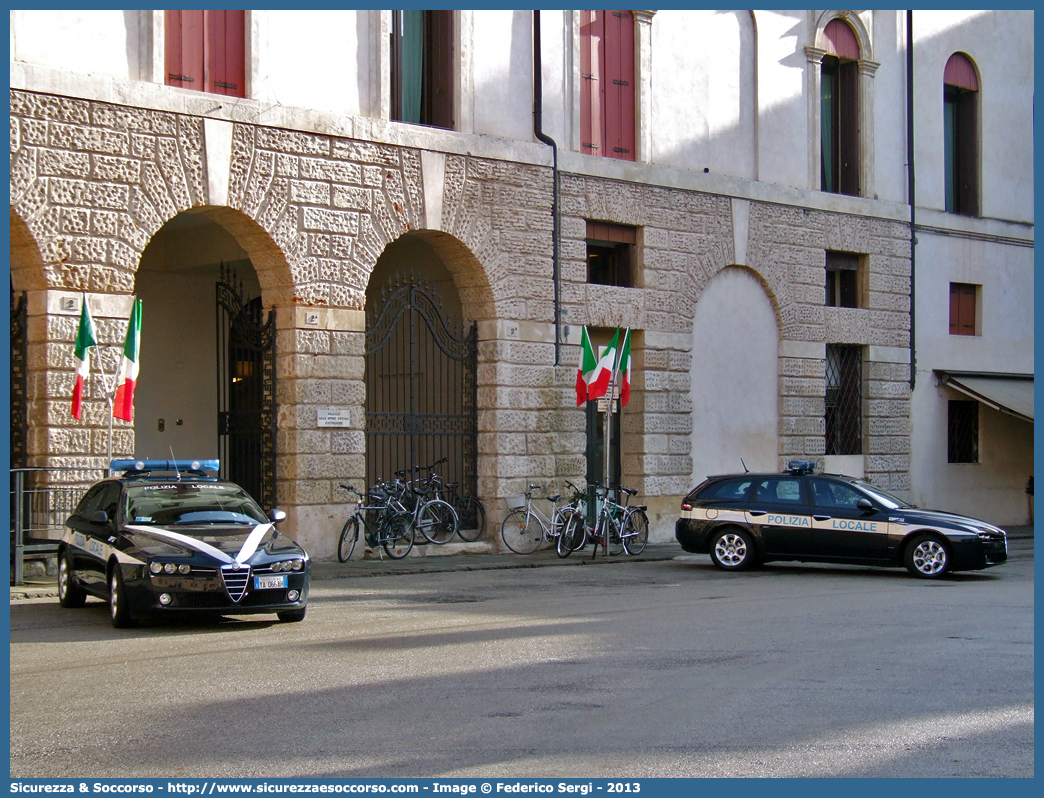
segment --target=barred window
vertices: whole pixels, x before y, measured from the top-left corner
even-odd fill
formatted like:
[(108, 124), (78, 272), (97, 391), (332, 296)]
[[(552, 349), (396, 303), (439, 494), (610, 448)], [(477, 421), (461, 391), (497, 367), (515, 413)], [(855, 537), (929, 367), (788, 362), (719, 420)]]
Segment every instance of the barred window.
[(948, 463), (979, 463), (979, 403), (974, 400), (949, 400), (948, 405)]
[(861, 388), (862, 384), (861, 373), (862, 352), (860, 346), (826, 345), (826, 455), (846, 455), (861, 454)]

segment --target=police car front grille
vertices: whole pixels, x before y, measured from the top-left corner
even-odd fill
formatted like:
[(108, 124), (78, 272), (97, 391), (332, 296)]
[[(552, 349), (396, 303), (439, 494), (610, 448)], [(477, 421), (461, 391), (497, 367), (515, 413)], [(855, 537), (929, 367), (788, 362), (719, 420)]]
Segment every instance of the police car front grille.
[(229, 596), (233, 602), (237, 603), (243, 598), (250, 580), (250, 570), (249, 566), (241, 566), (240, 570), (233, 570), (231, 565), (225, 565), (221, 567), (222, 578)]

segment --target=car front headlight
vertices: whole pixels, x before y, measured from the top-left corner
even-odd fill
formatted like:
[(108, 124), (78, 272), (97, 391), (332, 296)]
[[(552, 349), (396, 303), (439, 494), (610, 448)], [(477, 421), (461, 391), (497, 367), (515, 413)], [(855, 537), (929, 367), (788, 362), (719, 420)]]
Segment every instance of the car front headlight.
[(152, 561), (149, 566), (149, 569), (152, 574), (158, 574), (162, 572), (163, 568), (163, 564), (157, 561)]
[(299, 571), (303, 569), (304, 561), (301, 559), (295, 559), (291, 562), (291, 566), (294, 571)]

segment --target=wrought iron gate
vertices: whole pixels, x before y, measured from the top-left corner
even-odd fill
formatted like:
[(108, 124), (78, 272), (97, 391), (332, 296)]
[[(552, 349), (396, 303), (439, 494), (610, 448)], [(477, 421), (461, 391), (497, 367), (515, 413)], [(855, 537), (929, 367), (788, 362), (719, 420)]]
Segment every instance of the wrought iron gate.
[(395, 276), (382, 291), (377, 302), (368, 303), (365, 348), (366, 417), (366, 476), (369, 485), (379, 478), (390, 479), (397, 470), (423, 466), (447, 456), (442, 474), (448, 482), (460, 482), (463, 495), (476, 493), (477, 414), (476, 403), (477, 324), (447, 320), (439, 294), (412, 274)]
[(264, 322), (260, 298), (246, 300), (241, 282), (236, 287), (236, 274), (222, 264), (221, 276), (216, 285), (217, 323), (217, 352), (218, 446), (222, 477), (242, 485), (266, 510), (275, 506), (276, 459), (275, 452), (277, 417), (275, 386), (275, 308), (270, 309)]
[(10, 327), (11, 359), (10, 408), (11, 416), (10, 463), (12, 468), (26, 467), (27, 462), (27, 438), (28, 430), (26, 401), (27, 395), (27, 293), (16, 294), (12, 288)]

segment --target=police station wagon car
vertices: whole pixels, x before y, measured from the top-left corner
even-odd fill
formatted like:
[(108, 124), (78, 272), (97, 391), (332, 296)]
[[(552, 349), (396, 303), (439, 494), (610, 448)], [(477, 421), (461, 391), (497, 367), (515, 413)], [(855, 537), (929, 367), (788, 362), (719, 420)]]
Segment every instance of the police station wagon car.
[(965, 516), (916, 508), (863, 480), (842, 475), (814, 473), (814, 462), (794, 461), (784, 473), (748, 473), (709, 477), (684, 498), (675, 534), (684, 551), (709, 554), (713, 562), (722, 569), (740, 571), (760, 562), (783, 560), (905, 567), (914, 575), (932, 580), (952, 571), (981, 569), (1007, 561), (1007, 534), (998, 527)]
[(98, 482), (89, 489), (66, 522), (67, 530), (58, 548), (58, 590), (61, 607), (81, 608), (89, 594), (108, 601), (112, 623), (117, 628), (134, 626), (141, 617), (222, 614), (275, 613), (281, 621), (296, 622), (305, 617), (309, 585), (309, 556), (294, 540), (278, 532), (274, 525), (286, 517), (281, 510), (272, 510), (268, 516), (239, 485), (207, 476), (219, 469), (218, 461), (112, 460), (110, 470), (124, 475)]

